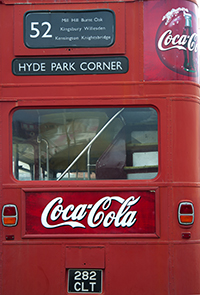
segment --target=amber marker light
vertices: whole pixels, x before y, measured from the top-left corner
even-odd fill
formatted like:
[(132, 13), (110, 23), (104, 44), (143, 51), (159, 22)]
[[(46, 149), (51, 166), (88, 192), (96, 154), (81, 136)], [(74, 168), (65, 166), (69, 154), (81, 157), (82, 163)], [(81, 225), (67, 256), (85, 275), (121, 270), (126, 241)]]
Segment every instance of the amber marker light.
[(194, 207), (192, 203), (190, 202), (182, 202), (179, 204), (178, 211), (178, 220), (181, 225), (192, 225), (194, 222)]
[(2, 211), (2, 221), (3, 225), (9, 227), (16, 226), (18, 221), (18, 211), (16, 205), (12, 204), (6, 204), (8, 205), (4, 205)]

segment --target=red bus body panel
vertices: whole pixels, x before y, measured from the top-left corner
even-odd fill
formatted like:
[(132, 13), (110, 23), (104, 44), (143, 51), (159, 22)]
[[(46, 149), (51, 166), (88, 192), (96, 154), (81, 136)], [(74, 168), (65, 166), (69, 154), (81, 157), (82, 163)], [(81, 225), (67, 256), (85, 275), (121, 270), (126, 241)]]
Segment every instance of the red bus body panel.
[[(6, 227), (0, 222), (0, 295), (76, 294), (68, 292), (68, 278), (70, 269), (102, 270), (102, 295), (130, 294), (149, 295), (179, 295), (200, 294), (200, 215), (198, 211), (200, 204), (200, 94), (198, 69), (194, 72), (185, 74), (179, 62), (182, 56), (170, 58), (177, 49), (159, 52), (158, 43), (163, 46), (176, 46), (181, 34), (177, 29), (175, 36), (167, 27), (168, 33), (164, 34), (162, 17), (171, 9), (185, 6), (192, 13), (196, 27), (199, 1), (176, 0), (172, 1), (130, 1), (92, 1), (58, 1), (44, 0), (24, 1), (5, 0), (0, 2), (0, 178), (0, 198), (1, 214), (4, 204), (16, 204), (18, 211), (18, 224), (13, 227)], [(17, 109), (46, 108), (97, 108), (114, 107), (153, 107), (158, 113), (158, 175), (153, 179), (134, 180), (54, 181), (19, 181), (12, 174), (12, 116)], [(29, 11), (87, 11), (100, 9), (115, 11), (115, 40), (113, 46), (105, 47), (28, 48), (24, 43), (24, 14)], [(44, 64), (47, 58), (54, 60), (58, 58), (79, 59), (91, 58), (92, 64), (88, 66), (89, 74), (70, 75), (46, 74), (14, 74), (12, 64), (14, 60), (19, 63), (32, 62), (39, 58)], [(91, 66), (95, 66), (95, 57), (104, 58), (125, 57), (128, 61), (128, 68), (126, 73), (93, 74)], [(194, 223), (190, 225), (180, 225), (178, 219), (178, 207), (181, 202), (191, 202), (194, 207)], [(60, 214), (56, 220), (49, 218), (54, 209), (55, 215)], [(73, 209), (65, 216), (66, 210), (72, 205)], [(128, 206), (131, 201), (135, 203), (131, 210)], [(196, 41), (191, 38), (192, 47)], [(71, 222), (62, 226), (66, 222)]]

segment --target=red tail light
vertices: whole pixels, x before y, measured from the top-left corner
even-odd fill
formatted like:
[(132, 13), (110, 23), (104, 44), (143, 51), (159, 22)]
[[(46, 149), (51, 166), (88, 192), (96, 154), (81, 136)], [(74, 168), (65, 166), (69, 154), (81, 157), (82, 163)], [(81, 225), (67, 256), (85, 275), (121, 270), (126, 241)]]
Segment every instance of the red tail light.
[(4, 205), (2, 211), (2, 222), (4, 226), (16, 226), (18, 221), (18, 211), (16, 205), (10, 204), (6, 204), (8, 205)]
[(178, 211), (178, 219), (180, 224), (183, 225), (192, 225), (194, 222), (194, 207), (192, 203), (190, 202), (182, 202), (179, 204)]

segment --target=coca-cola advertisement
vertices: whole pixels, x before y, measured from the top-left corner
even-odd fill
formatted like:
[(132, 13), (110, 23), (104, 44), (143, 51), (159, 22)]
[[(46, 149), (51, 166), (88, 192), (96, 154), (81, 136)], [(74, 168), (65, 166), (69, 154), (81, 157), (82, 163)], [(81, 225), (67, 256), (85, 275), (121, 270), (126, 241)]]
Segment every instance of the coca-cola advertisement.
[(174, 0), (172, 1), (145, 1), (144, 4), (144, 79), (148, 81), (157, 80), (183, 80), (199, 82), (198, 45), (198, 8), (196, 4), (190, 1), (178, 0)]
[(156, 229), (155, 224), (155, 191), (130, 191), (108, 192), (97, 191), (79, 192), (25, 192), (25, 207), (26, 211), (25, 222), (25, 235), (46, 234), (95, 234), (127, 234), (140, 233), (155, 234)]

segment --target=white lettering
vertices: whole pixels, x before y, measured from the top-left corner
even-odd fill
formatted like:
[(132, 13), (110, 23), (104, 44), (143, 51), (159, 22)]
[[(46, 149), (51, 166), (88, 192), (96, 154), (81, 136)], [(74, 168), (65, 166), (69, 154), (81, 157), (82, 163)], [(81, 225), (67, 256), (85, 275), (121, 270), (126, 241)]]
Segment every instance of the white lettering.
[[(167, 30), (161, 35), (158, 41), (158, 49), (162, 51), (167, 51), (172, 49), (185, 50), (193, 51), (198, 52), (197, 35), (198, 34), (194, 33), (190, 36), (184, 35), (181, 36), (178, 34), (173, 37), (172, 32), (172, 30)], [(170, 45), (171, 43), (172, 45), (172, 46)]]
[(170, 35), (166, 36), (166, 38), (164, 40), (164, 45), (167, 46), (171, 43), (172, 39), (172, 35)]
[(181, 45), (185, 46), (187, 43), (189, 36), (185, 35), (182, 35), (178, 41), (178, 44)]
[(26, 63), (27, 68), (28, 66), (28, 71), (31, 71), (32, 62), (31, 64)]
[(46, 71), (45, 64), (46, 63), (41, 63), (41, 71)]
[(19, 62), (19, 70), (20, 72), (22, 68), (24, 71), (26, 71), (26, 66), (25, 62), (22, 66)]
[(61, 32), (66, 31), (69, 33), (72, 32), (81, 32), (82, 28), (80, 27), (75, 28), (77, 27), (60, 27), (60, 31), (63, 31)]
[(84, 66), (86, 65), (87, 67), (87, 63), (86, 62), (82, 62), (80, 65), (80, 69), (83, 71), (86, 71), (87, 69), (88, 68)]
[(114, 70), (115, 72), (116, 68), (116, 62), (114, 61), (112, 62), (111, 63), (111, 70)]
[[(172, 43), (173, 45), (177, 45), (178, 43), (178, 41), (180, 37), (180, 35), (176, 34), (178, 35), (174, 36), (173, 40), (172, 38)], [(176, 40), (177, 38), (177, 42)]]
[(40, 65), (37, 63), (33, 63), (33, 71), (39, 71), (40, 69)]
[(118, 71), (123, 70), (121, 61), (110, 61), (106, 62), (104, 61), (102, 62), (98, 61), (96, 62), (82, 62), (80, 65), (80, 70), (85, 71), (95, 71), (93, 70), (100, 71)]
[(62, 219), (65, 221), (69, 220), (71, 218), (71, 214), (70, 216), (67, 216), (70, 210), (72, 212), (74, 209), (74, 205), (70, 205), (68, 206), (63, 210), (62, 211)]
[[(129, 197), (122, 205), (117, 213), (117, 215), (115, 221), (115, 226), (118, 227), (120, 226), (125, 227), (130, 227), (136, 222), (136, 218), (135, 217), (137, 213), (137, 211), (133, 211), (129, 212), (127, 211), (129, 210), (131, 206), (135, 205), (140, 199), (140, 197), (139, 196), (136, 200), (134, 197)], [(122, 217), (122, 221), (121, 219)]]
[[(61, 205), (63, 201), (64, 200), (60, 197), (56, 197), (58, 198), (53, 199), (45, 208), (41, 216), (41, 221), (42, 225), (46, 228), (54, 228), (67, 225), (71, 226), (72, 228), (76, 227), (80, 227), (84, 228), (86, 227), (82, 224), (78, 222), (73, 221), (65, 222), (53, 225), (49, 224), (47, 220), (50, 213), (50, 212), (56, 203), (60, 204)], [(65, 212), (64, 211), (63, 206), (61, 208), (58, 204), (53, 210), (54, 212), (52, 216), (50, 217), (54, 216), (57, 220), (56, 216), (56, 212), (57, 210), (60, 218), (61, 213)], [(70, 205), (68, 206), (73, 206), (73, 208), (70, 207), (70, 210), (74, 208), (74, 205)], [(65, 213), (66, 215), (66, 212)]]
[(81, 20), (81, 22), (92, 22), (94, 20), (90, 19), (86, 19), (82, 17)]
[(89, 283), (91, 286), (91, 291), (94, 292), (94, 288), (96, 284), (96, 282), (89, 282)]
[(74, 220), (81, 220), (85, 217), (87, 213), (86, 211), (87, 205), (85, 204), (81, 205), (83, 204), (79, 205), (78, 205), (73, 212), (71, 216), (71, 219)]
[(44, 63), (22, 63), (24, 64), (19, 63), (18, 68), (19, 72), (22, 71), (26, 72), (30, 72), (34, 71), (32, 72), (42, 71), (46, 71), (46, 64)]
[(189, 51), (193, 51), (197, 52), (198, 51), (197, 40), (197, 34), (195, 33), (193, 33), (190, 38), (188, 42), (188, 49)]
[[(81, 284), (80, 282), (76, 282), (74, 285), (75, 292), (76, 290), (77, 292), (81, 291), (81, 286), (80, 288)], [(79, 286), (79, 287), (78, 288), (78, 286)]]
[(88, 62), (88, 68), (91, 72), (92, 71), (96, 69), (96, 66), (94, 62), (90, 62), (89, 64)]
[(54, 221), (55, 221), (59, 218), (63, 211), (63, 209), (62, 205), (59, 205), (55, 207), (51, 214), (51, 220)]
[(119, 61), (117, 61), (117, 71), (118, 69), (123, 70), (122, 65), (121, 67), (121, 62)]
[[(137, 211), (130, 211), (131, 207), (138, 203), (140, 199), (140, 197), (135, 198), (133, 195), (125, 200), (119, 196), (111, 196), (113, 197), (106, 196), (97, 201), (94, 205), (90, 204), (80, 204), (75, 207), (73, 204), (69, 204), (65, 209), (63, 206), (63, 201), (62, 197), (58, 197), (52, 200), (44, 209), (41, 217), (41, 221), (42, 225), (46, 228), (54, 228), (64, 226), (70, 226), (73, 228), (78, 227), (85, 228), (85, 225), (80, 222), (82, 220), (88, 215), (87, 219), (87, 223), (90, 228), (95, 228), (101, 225), (107, 229), (112, 223), (116, 228), (121, 227), (130, 227), (134, 225), (136, 221), (136, 217)], [(121, 204), (117, 212), (112, 210), (108, 211), (114, 202)], [(59, 218), (64, 222), (58, 223)]]
[(103, 19), (100, 17), (95, 17), (94, 20), (94, 22), (103, 22)]
[(69, 71), (76, 71), (75, 67), (73, 66), (75, 66), (75, 62), (71, 62), (67, 63), (66, 62), (60, 63), (52, 62), (51, 65), (51, 71), (53, 72), (62, 71), (60, 72)]
[(88, 292), (90, 290), (86, 289), (85, 290), (84, 282), (82, 282), (82, 290), (80, 291), (84, 292)]

